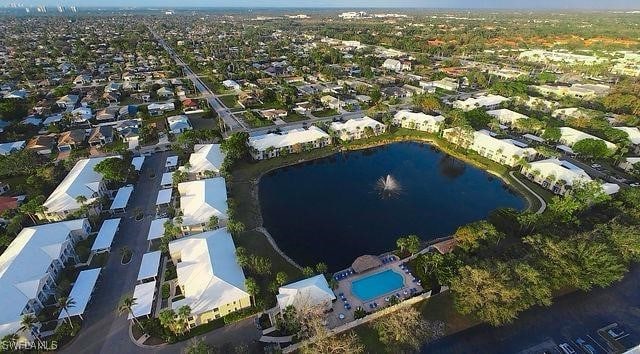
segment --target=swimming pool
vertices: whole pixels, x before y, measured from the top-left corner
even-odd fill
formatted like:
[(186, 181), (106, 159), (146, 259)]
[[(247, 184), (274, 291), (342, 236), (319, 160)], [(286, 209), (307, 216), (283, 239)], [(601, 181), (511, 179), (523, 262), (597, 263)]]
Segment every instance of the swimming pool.
[(390, 269), (356, 280), (352, 282), (352, 291), (354, 295), (364, 302), (372, 300), (400, 289), (404, 286), (404, 279), (402, 275)]

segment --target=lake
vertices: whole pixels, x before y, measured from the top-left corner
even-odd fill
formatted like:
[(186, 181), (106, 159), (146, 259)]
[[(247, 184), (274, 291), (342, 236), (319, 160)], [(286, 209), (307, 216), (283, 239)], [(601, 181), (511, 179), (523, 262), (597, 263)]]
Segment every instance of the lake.
[[(259, 196), (264, 225), (284, 252), (303, 266), (324, 262), (334, 271), (346, 268), (359, 256), (365, 254), (379, 254), (394, 249), (398, 237), (415, 234), (425, 241), (449, 235), (462, 225), (486, 218), (492, 210), (503, 207), (522, 209), (527, 205), (522, 197), (509, 189), (502, 180), (450, 156), (429, 145), (411, 142), (403, 142), (363, 150), (340, 153), (328, 157), (278, 169), (264, 175), (259, 183)], [(399, 186), (395, 193), (382, 192), (377, 182), (390, 174)]]

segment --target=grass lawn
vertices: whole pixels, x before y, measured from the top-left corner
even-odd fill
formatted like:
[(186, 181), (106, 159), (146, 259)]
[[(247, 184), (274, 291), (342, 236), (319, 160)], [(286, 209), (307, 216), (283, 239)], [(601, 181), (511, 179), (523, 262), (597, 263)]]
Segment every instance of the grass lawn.
[(193, 128), (197, 130), (202, 129), (217, 129), (218, 127), (218, 123), (217, 119), (205, 118), (199, 118), (190, 116), (189, 119), (193, 126)]
[(312, 115), (316, 117), (329, 117), (334, 116), (338, 114), (337, 110), (333, 109), (325, 109), (325, 110), (314, 112), (312, 112)]
[(264, 102), (261, 104), (253, 106), (250, 106), (251, 109), (257, 109), (261, 110), (268, 109), (284, 109), (288, 108), (286, 107), (282, 104), (281, 103), (276, 101), (271, 101), (273, 102)]
[(234, 108), (237, 104), (238, 100), (237, 102), (238, 96), (236, 95), (227, 95), (225, 96), (219, 96), (220, 101), (227, 107), (230, 108)]
[(244, 121), (248, 123), (252, 128), (255, 128), (269, 126), (274, 125), (274, 123), (268, 119), (264, 119), (260, 117), (255, 113), (248, 111), (243, 113), (243, 117)]
[(290, 122), (294, 122), (306, 120), (308, 119), (308, 117), (304, 115), (302, 115), (296, 112), (292, 112), (287, 115), (287, 116), (282, 118), (284, 121), (290, 123)]

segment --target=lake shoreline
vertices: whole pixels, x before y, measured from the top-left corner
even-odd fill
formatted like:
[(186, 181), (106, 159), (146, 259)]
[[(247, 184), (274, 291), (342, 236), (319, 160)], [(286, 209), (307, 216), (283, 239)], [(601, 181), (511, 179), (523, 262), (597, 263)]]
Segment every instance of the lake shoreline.
[[(420, 134), (416, 134), (376, 137), (376, 140), (350, 142), (343, 145), (333, 145), (323, 149), (312, 150), (301, 154), (294, 154), (249, 164), (245, 163), (243, 167), (253, 167), (243, 181), (238, 181), (239, 183), (248, 182), (249, 187), (248, 193), (249, 203), (244, 202), (240, 203), (244, 209), (248, 206), (254, 210), (247, 212), (253, 216), (253, 220), (249, 221), (249, 229), (256, 230), (265, 229), (262, 206), (260, 200), (260, 185), (262, 177), (276, 170), (302, 164), (324, 158), (328, 158), (340, 153), (365, 150), (390, 145), (395, 143), (410, 142), (426, 145), (445, 155), (496, 177), (512, 192), (519, 196), (525, 202), (525, 210), (530, 210), (533, 205), (531, 195), (514, 184), (508, 174), (509, 170), (503, 166), (496, 168), (469, 155), (443, 145), (441, 139), (418, 132)], [(277, 245), (280, 255), (286, 254), (285, 260), (290, 257), (288, 253), (281, 251)], [(425, 241), (423, 245), (428, 246), (432, 241)], [(296, 266), (296, 262), (288, 262)], [(270, 164), (263, 167), (266, 163)], [(442, 236), (437, 238), (441, 240)]]

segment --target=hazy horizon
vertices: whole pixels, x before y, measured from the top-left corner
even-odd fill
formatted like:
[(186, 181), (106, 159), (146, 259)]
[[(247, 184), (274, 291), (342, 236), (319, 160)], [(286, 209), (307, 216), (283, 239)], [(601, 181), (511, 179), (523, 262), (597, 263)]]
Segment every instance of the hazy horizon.
[(270, 0), (221, 0), (217, 1), (205, 0), (186, 0), (178, 2), (174, 0), (111, 0), (107, 4), (100, 0), (67, 1), (49, 0), (25, 0), (21, 1), (7, 0), (0, 0), (0, 5), (7, 6), (12, 3), (17, 3), (27, 6), (36, 6), (40, 5), (51, 6), (63, 5), (68, 6), (103, 8), (123, 7), (154, 8), (182, 8), (189, 7), (212, 8), (284, 8), (301, 9), (305, 8), (330, 9), (368, 9), (379, 8), (400, 9), (404, 8), (443, 9), (497, 9), (530, 10), (629, 10), (640, 9), (640, 3), (636, 0), (567, 0), (563, 1), (553, 0), (539, 0), (534, 3), (523, 0), (486, 0), (482, 1), (470, 0), (397, 0), (391, 3), (387, 0), (355, 0), (347, 1), (325, 0), (282, 0), (278, 1)]

